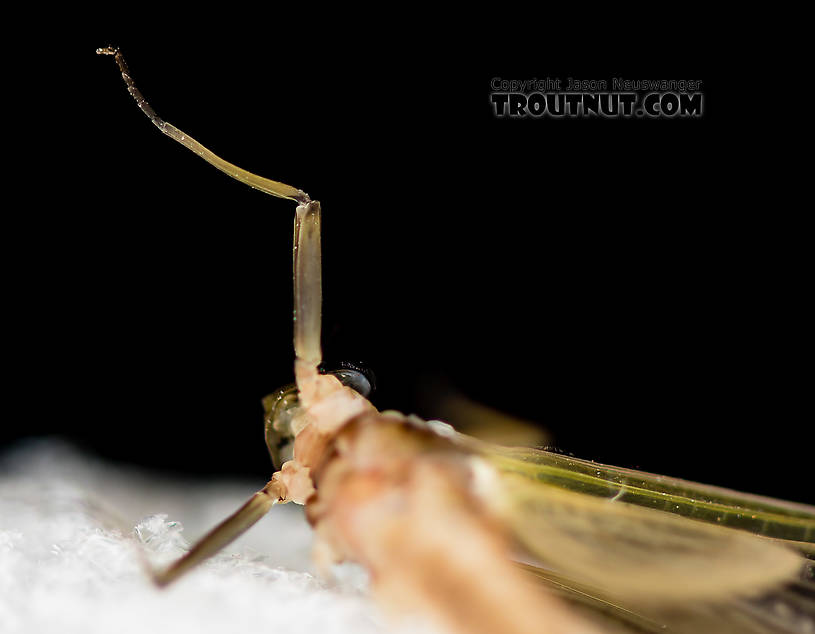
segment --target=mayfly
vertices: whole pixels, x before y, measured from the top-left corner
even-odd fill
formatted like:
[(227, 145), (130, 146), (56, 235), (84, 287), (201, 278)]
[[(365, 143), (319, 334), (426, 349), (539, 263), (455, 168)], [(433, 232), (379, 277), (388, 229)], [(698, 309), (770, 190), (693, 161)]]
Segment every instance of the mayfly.
[(297, 203), (294, 227), (295, 383), (264, 398), (266, 440), (276, 471), (266, 485), (169, 568), (154, 572), (155, 583), (166, 585), (232, 541), (279, 503), (303, 504), (315, 535), (314, 557), (321, 568), (346, 560), (362, 564), (370, 574), (372, 592), (393, 613), (421, 613), (444, 630), (461, 634), (513, 634), (619, 632), (705, 632), (732, 633), (815, 632), (815, 508), (586, 461), (532, 448), (499, 446), (458, 433), (445, 424), (375, 409), (367, 399), (371, 386), (366, 374), (353, 366), (325, 374), (321, 372), (321, 205), (300, 189), (252, 174), (218, 157), (188, 135), (158, 117), (136, 87), (119, 49), (105, 48), (96, 52), (114, 56), (128, 89), (143, 112), (164, 133), (233, 178), (265, 193)]

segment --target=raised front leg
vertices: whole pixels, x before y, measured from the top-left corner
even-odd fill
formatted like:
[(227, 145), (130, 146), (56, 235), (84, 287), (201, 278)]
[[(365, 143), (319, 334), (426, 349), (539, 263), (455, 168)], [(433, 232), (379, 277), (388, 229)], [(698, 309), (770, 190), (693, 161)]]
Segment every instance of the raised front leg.
[(322, 277), (321, 272), (321, 211), (319, 202), (313, 201), (297, 207), (294, 226), (293, 268), (294, 274), (294, 325), (295, 373), (301, 401), (306, 406), (318, 399), (320, 378), (317, 369), (322, 360), (320, 340), (321, 330)]
[[(295, 226), (295, 296), (297, 300), (295, 311), (295, 343), (298, 360), (305, 382), (313, 385), (320, 359), (320, 312), (321, 292), (320, 269), (320, 206), (299, 189), (249, 172), (219, 157), (188, 135), (159, 117), (135, 85), (121, 52), (113, 48), (101, 48), (96, 52), (114, 57), (130, 94), (144, 113), (161, 132), (183, 145), (227, 175), (265, 193), (298, 202)], [(198, 542), (186, 555), (163, 571), (152, 572), (155, 582), (160, 585), (168, 584), (202, 561), (216, 553), (258, 521), (276, 503), (292, 500), (302, 502), (311, 493), (308, 469), (296, 469), (291, 466), (275, 474), (268, 484), (249, 499), (247, 503)]]

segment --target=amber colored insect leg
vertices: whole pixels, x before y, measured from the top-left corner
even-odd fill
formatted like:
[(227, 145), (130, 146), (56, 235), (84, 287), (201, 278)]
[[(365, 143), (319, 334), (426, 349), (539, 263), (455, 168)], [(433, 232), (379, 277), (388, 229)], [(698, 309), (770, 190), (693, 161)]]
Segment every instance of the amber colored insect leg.
[(297, 207), (294, 228), (293, 268), (294, 272), (294, 346), (296, 358), (295, 373), (301, 400), (306, 406), (317, 398), (317, 368), (322, 359), (320, 342), (321, 326), (322, 281), (321, 270), (321, 213), (319, 201), (312, 201)]
[(262, 489), (253, 495), (242, 507), (216, 527), (200, 540), (181, 558), (162, 571), (152, 571), (153, 581), (160, 586), (165, 586), (178, 578), (195, 566), (215, 554), (242, 534), (258, 521), (277, 503), (284, 497), (283, 488), (274, 478)]
[(161, 132), (183, 145), (209, 163), (231, 177), (252, 187), (270, 195), (295, 201), (301, 204), (305, 204), (310, 200), (307, 194), (301, 190), (283, 183), (262, 177), (247, 171), (219, 157), (190, 136), (158, 116), (154, 109), (150, 105), (136, 86), (129, 69), (120, 50), (112, 47), (98, 48), (96, 54), (113, 56), (118, 66), (129, 92), (141, 110)]
[[(108, 47), (97, 49), (97, 54), (113, 56), (129, 92), (140, 109), (161, 132), (184, 146), (215, 167), (233, 178), (267, 194), (292, 200), (298, 203), (295, 225), (295, 273), (296, 283), (295, 296), (300, 299), (295, 308), (300, 319), (295, 328), (298, 361), (302, 360), (304, 380), (318, 373), (316, 369), (320, 362), (320, 310), (321, 294), (320, 265), (320, 206), (299, 189), (249, 172), (219, 157), (190, 136), (159, 117), (136, 86), (122, 54), (117, 48)], [(275, 503), (288, 500), (286, 487), (277, 476), (242, 507), (203, 538), (182, 558), (163, 571), (152, 574), (158, 585), (165, 585), (176, 579), (194, 566), (216, 553), (258, 521)]]

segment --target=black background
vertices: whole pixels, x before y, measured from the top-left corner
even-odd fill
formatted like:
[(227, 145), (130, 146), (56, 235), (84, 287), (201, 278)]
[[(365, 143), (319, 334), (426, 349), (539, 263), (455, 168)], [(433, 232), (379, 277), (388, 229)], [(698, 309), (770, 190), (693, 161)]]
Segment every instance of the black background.
[[(6, 445), (28, 436), (59, 434), (114, 460), (205, 475), (253, 474), (260, 484), (271, 472), (262, 436), (260, 398), (291, 379), (291, 240), (294, 205), (235, 183), (157, 131), (133, 104), (111, 59), (92, 54), (97, 45), (120, 44), (141, 90), (161, 116), (241, 167), (302, 188), (323, 204), (324, 350), (329, 359), (365, 359), (378, 375), (375, 405), (434, 417), (421, 386), (445, 381), (471, 398), (536, 422), (551, 430), (556, 446), (577, 456), (804, 502), (815, 503), (807, 459), (812, 447), (809, 313), (804, 311), (810, 283), (796, 225), (785, 214), (786, 163), (776, 118), (746, 107), (737, 74), (683, 54), (666, 61), (650, 54), (552, 55), (534, 46), (519, 53), (486, 45), (476, 52), (419, 36), (394, 42), (386, 32), (324, 44), (318, 38), (218, 39), (181, 47), (171, 38), (76, 39), (28, 53), (16, 75), (9, 129), (23, 141), (9, 188), (24, 192), (6, 221), (7, 355), (13, 379), (2, 439)], [(706, 113), (697, 120), (496, 119), (489, 104), (490, 79), (543, 77), (701, 79)]]

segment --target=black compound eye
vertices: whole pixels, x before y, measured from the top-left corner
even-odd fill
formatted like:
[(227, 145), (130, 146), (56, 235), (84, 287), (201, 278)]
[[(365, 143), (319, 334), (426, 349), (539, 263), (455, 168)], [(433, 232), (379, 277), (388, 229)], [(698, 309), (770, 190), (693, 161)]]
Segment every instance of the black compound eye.
[(336, 376), (342, 384), (353, 389), (366, 398), (370, 396), (374, 391), (376, 386), (375, 377), (372, 371), (364, 364), (357, 362), (341, 362), (339, 369), (326, 371), (321, 369), (322, 372)]

